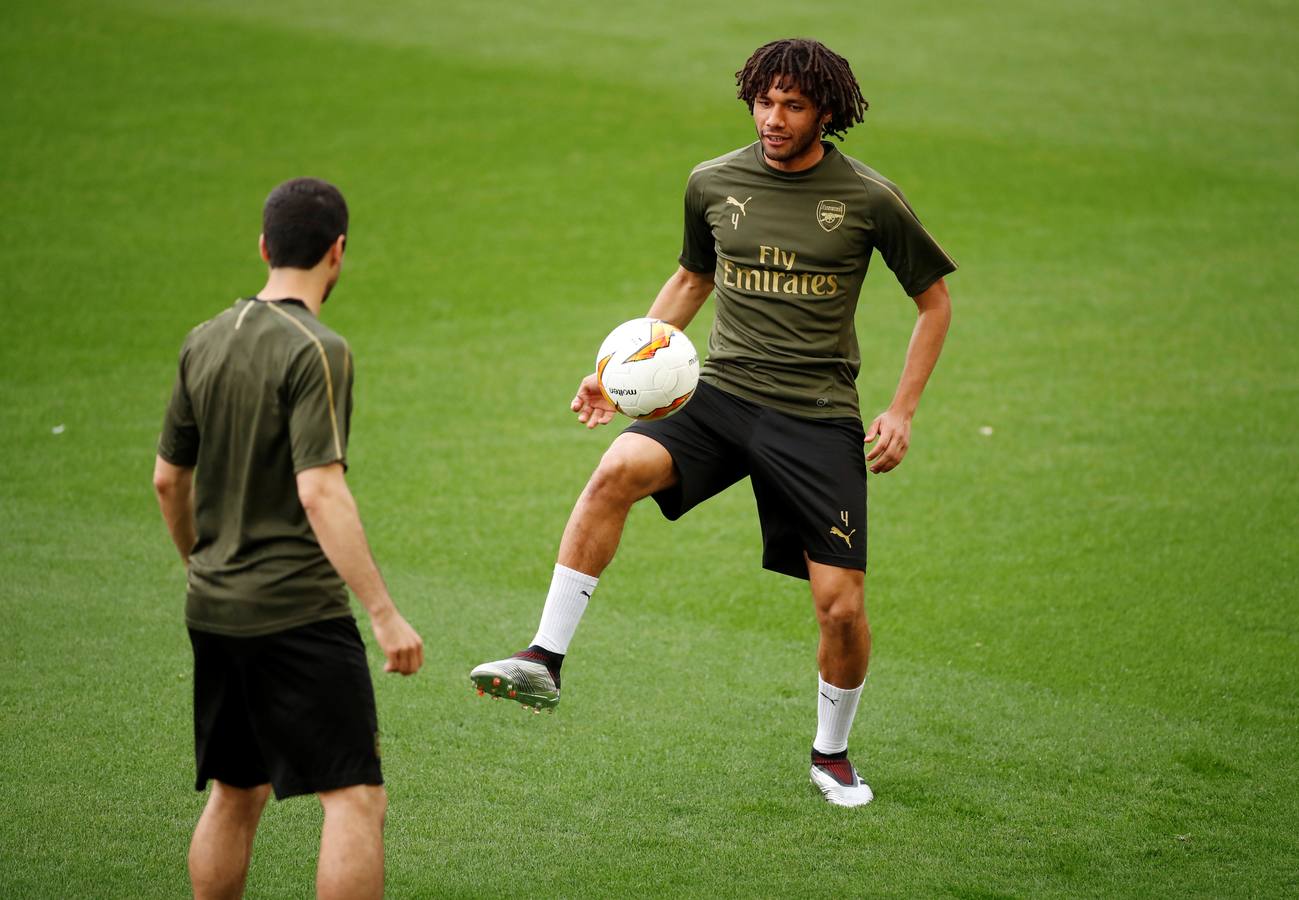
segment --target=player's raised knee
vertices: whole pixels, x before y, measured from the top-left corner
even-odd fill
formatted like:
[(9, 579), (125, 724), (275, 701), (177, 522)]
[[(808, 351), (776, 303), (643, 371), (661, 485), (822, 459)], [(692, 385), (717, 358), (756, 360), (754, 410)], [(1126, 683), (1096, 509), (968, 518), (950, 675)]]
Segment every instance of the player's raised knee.
[(672, 460), (667, 451), (654, 440), (635, 434), (624, 434), (617, 439), (605, 453), (590, 480), (588, 490), (599, 496), (633, 502), (671, 485), (674, 474)]

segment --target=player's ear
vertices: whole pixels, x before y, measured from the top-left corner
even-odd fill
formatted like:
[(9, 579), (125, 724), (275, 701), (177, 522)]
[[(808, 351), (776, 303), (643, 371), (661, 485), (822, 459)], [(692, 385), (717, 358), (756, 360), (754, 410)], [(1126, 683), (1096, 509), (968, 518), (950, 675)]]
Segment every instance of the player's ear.
[(330, 250), (334, 264), (341, 264), (346, 244), (346, 235), (340, 235), (331, 247)]
[(259, 252), (262, 259), (269, 265), (270, 261), (264, 233), (259, 234)]

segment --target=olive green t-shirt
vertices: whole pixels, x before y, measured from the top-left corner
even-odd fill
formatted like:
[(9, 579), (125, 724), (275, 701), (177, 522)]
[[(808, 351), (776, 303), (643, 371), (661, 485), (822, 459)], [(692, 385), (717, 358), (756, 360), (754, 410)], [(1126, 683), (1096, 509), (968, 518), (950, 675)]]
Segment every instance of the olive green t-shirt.
[(194, 497), (197, 540), (190, 557), (186, 613), (187, 625), (197, 630), (240, 636), (260, 635), (351, 613), (344, 583), (323, 553), (298, 497), (295, 474), (305, 469), (345, 461), (351, 409), (352, 365), (347, 342), (323, 324), (298, 300), (240, 299), (228, 310), (192, 330), (182, 346), (177, 377), (159, 441), (158, 454), (173, 465), (195, 468)]
[(701, 378), (724, 390), (793, 415), (812, 418), (859, 416), (856, 385), (860, 359), (854, 319), (860, 290), (873, 252), (878, 251), (909, 297), (920, 294), (957, 266), (923, 227), (897, 187), (870, 168), (823, 141), (825, 155), (817, 165), (799, 172), (783, 172), (767, 165), (758, 142), (697, 166), (689, 178), (685, 199), (685, 226), (681, 266), (695, 272), (714, 271), (716, 310)]

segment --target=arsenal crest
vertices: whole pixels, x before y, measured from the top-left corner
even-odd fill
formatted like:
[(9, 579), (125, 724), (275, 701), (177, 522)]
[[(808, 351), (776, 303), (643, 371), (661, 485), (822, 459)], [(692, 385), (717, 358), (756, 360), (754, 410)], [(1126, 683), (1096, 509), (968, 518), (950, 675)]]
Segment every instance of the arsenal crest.
[(847, 209), (843, 202), (835, 200), (821, 200), (817, 207), (817, 222), (826, 233), (835, 230), (843, 221)]

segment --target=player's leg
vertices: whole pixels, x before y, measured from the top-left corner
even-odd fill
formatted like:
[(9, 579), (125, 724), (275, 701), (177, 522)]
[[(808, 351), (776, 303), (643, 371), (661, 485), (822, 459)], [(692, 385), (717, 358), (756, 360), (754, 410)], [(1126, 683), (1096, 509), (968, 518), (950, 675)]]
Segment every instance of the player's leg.
[(624, 431), (606, 451), (571, 512), (562, 537), (555, 571), (533, 645), (560, 656), (567, 652), (568, 646), (600, 576), (616, 553), (630, 508), (639, 500), (672, 486), (678, 480), (672, 457), (662, 444), (641, 434)]
[(479, 665), (470, 674), (479, 693), (516, 700), (532, 710), (552, 709), (558, 703), (561, 663), (601, 575), (616, 553), (628, 513), (637, 500), (671, 487), (677, 479), (672, 457), (662, 444), (641, 434), (625, 431), (609, 447), (583, 490), (566, 524), (555, 569), (536, 633), (529, 647), (509, 658)]
[(323, 900), (334, 898), (379, 898), (383, 896), (384, 882), (384, 861), (383, 830), (387, 804), (386, 792), (382, 785), (356, 785), (336, 790), (320, 792), (319, 797), (324, 813), (317, 877), (317, 896)]
[(250, 641), (189, 629), (194, 659), (194, 712), (196, 775), (195, 788), (211, 790), (193, 835), (188, 856), (188, 865), (195, 897), (240, 897), (247, 877), (255, 831), (270, 790), (270, 777), (257, 743), (247, 702), (246, 661)]
[(629, 430), (620, 435), (607, 450), (576, 503), (564, 530), (557, 561), (561, 565), (597, 578), (614, 558), (630, 508), (639, 500), (672, 486), (677, 480), (672, 457), (660, 442)]
[(873, 795), (847, 758), (847, 742), (869, 662), (870, 634), (864, 606), (864, 572), (866, 564), (866, 475), (862, 443), (864, 436), (860, 421), (839, 419), (814, 421), (771, 413), (755, 436), (753, 484), (763, 531), (765, 568), (810, 580), (819, 629), (817, 693), (818, 728), (812, 747), (811, 779), (831, 803), (853, 807), (870, 801)]
[[(871, 638), (864, 600), (864, 571), (823, 564), (809, 559), (807, 563), (810, 583), (820, 634), (817, 657), (820, 676), (827, 682), (840, 689), (853, 688), (862, 684), (868, 668)], [(835, 750), (841, 748), (821, 748)]]
[(575, 506), (564, 532), (557, 564), (539, 626), (531, 646), (510, 658), (482, 664), (471, 671), (471, 679), (481, 694), (514, 699), (535, 711), (556, 706), (559, 698), (559, 672), (570, 641), (596, 587), (598, 578), (614, 557), (630, 507), (651, 494), (668, 520), (675, 520), (697, 504), (735, 483), (749, 472), (736, 436), (745, 432), (758, 408), (701, 382), (689, 405), (669, 419), (632, 424), (609, 448)]
[(238, 898), (242, 896), (250, 862), (255, 832), (270, 791), (269, 783), (248, 788), (234, 787), (219, 781), (213, 781), (208, 800), (194, 832), (189, 851), (188, 864), (194, 896), (202, 900), (222, 898)]
[(277, 799), (316, 793), (325, 811), (316, 888), (320, 897), (380, 897), (383, 890), (383, 826), (386, 809), (374, 694), (366, 651), (355, 620), (350, 615), (310, 623), (255, 638), (255, 653), (250, 653), (247, 668), (250, 717)]
[(864, 685), (870, 655), (870, 632), (864, 602), (864, 571), (822, 564), (808, 559), (808, 570), (820, 636), (818, 651), (818, 725), (812, 748), (811, 778), (829, 801), (838, 805), (855, 806), (870, 802), (874, 795), (848, 760), (848, 739)]

